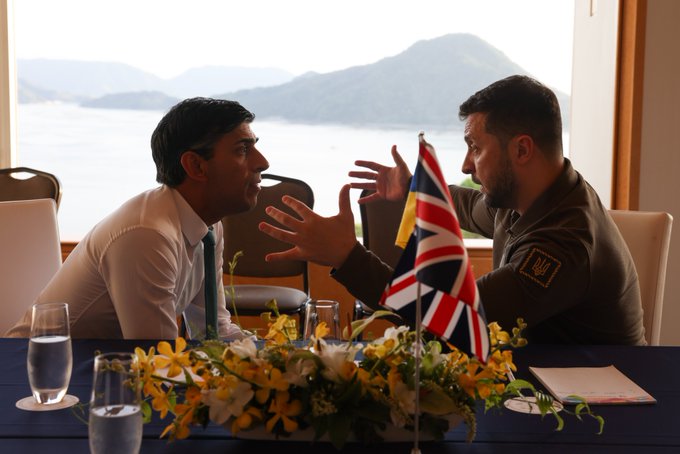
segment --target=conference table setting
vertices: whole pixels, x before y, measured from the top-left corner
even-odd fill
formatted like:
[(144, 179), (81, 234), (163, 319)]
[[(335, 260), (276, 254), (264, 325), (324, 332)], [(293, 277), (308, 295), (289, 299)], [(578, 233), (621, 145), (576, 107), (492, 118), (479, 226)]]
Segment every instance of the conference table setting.
[[(680, 404), (680, 347), (665, 347), (528, 345), (514, 350), (515, 377), (533, 382), (540, 389), (542, 384), (528, 368), (549, 371), (553, 368), (605, 368), (612, 366), (641, 389), (646, 399), (635, 397), (637, 403), (623, 403), (614, 396), (608, 396), (608, 405), (591, 405), (592, 411), (604, 419), (602, 434), (597, 420), (584, 414), (581, 422), (571, 415), (563, 414), (564, 428), (557, 430), (557, 421), (550, 415), (542, 416), (507, 408), (484, 410), (483, 402), (478, 402), (476, 410), (476, 432), (474, 441), (467, 442), (467, 426), (461, 423), (448, 431), (441, 441), (419, 440), (418, 447), (422, 453), (541, 452), (574, 452), (578, 450), (593, 452), (680, 452), (680, 420), (676, 414)], [(148, 340), (118, 340), (72, 339), (72, 370), (66, 397), (80, 401), (76, 406), (46, 411), (25, 406), (19, 409), (19, 402), (32, 394), (26, 366), (29, 355), (29, 339), (1, 338), (0, 344), (3, 372), (0, 376), (0, 452), (89, 453), (87, 407), (81, 407), (91, 401), (96, 354), (111, 352), (133, 352), (136, 346), (146, 350), (158, 343)], [(323, 441), (290, 441), (283, 438), (269, 440), (241, 438), (246, 432), (233, 436), (229, 428), (210, 422), (204, 427), (192, 427), (188, 438), (169, 441), (167, 437), (159, 437), (172, 421), (172, 414), (161, 420), (155, 412), (152, 421), (143, 425), (141, 453), (227, 452), (234, 453), (274, 451), (280, 453), (339, 452), (333, 444)], [(367, 446), (361, 443), (347, 442), (340, 451), (358, 453), (411, 452), (415, 442), (403, 440), (395, 443), (385, 441)], [(588, 383), (588, 376), (578, 379)], [(565, 403), (566, 410), (574, 409)]]

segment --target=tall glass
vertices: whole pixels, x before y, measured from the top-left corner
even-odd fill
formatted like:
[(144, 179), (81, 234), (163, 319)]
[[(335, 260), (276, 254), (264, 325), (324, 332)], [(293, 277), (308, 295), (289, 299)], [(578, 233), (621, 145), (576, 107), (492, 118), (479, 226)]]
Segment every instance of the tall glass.
[(140, 404), (140, 393), (138, 379), (137, 356), (132, 353), (108, 353), (96, 356), (94, 364), (94, 376), (89, 415), (89, 446), (92, 454), (131, 454), (138, 453), (141, 445), (143, 420)]
[(39, 404), (55, 404), (61, 402), (67, 392), (72, 370), (72, 351), (69, 324), (68, 305), (64, 303), (44, 303), (33, 305), (30, 336), (28, 348), (27, 367), (29, 381), (33, 396)]
[(304, 339), (308, 339), (314, 334), (317, 327), (321, 322), (325, 322), (330, 332), (323, 338), (329, 340), (341, 340), (341, 335), (339, 321), (339, 302), (331, 300), (314, 300), (307, 303), (305, 311), (305, 322)]

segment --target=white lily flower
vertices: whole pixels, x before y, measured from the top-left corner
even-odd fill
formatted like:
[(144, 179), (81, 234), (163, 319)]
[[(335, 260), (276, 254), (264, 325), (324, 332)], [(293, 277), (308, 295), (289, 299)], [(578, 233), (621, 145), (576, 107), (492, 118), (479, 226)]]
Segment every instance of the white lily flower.
[(250, 384), (243, 382), (239, 382), (236, 387), (225, 390), (216, 389), (202, 390), (202, 402), (209, 407), (209, 419), (218, 424), (223, 424), (232, 416), (237, 417), (241, 415), (244, 407), (254, 396), (254, 392)]

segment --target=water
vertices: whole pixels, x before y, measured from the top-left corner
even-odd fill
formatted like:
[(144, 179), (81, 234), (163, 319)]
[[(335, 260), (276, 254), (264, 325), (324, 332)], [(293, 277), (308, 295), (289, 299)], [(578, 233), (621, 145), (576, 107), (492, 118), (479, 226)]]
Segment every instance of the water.
[(29, 381), (33, 395), (39, 403), (51, 404), (60, 402), (66, 393), (70, 379), (72, 367), (71, 337), (61, 336), (32, 337), (29, 342), (27, 364)]
[(90, 409), (89, 422), (89, 441), (91, 454), (131, 454), (138, 453), (141, 446), (143, 421), (140, 407), (135, 405), (119, 405), (106, 407), (95, 407)]
[[(60, 235), (63, 241), (78, 240), (99, 221), (129, 198), (143, 191), (157, 186), (149, 142), (151, 133), (165, 112), (149, 111), (91, 109), (69, 104), (20, 104), (18, 110), (18, 159), (20, 165), (41, 169), (56, 174), (62, 184), (62, 200), (59, 210)], [(330, 125), (308, 125), (256, 119), (251, 128), (260, 139), (258, 146), (271, 164), (268, 172), (305, 180), (315, 193), (315, 211), (325, 216), (336, 214), (338, 209), (338, 194), (341, 186), (350, 180), (346, 173), (354, 168), (355, 159), (366, 159), (388, 164), (392, 162), (390, 148), (395, 143), (411, 168), (415, 167), (418, 149), (417, 136), (419, 128), (377, 129)], [(426, 130), (426, 137), (436, 148), (448, 182), (458, 182), (464, 179), (460, 169), (465, 150), (461, 130)], [(358, 208), (355, 202), (360, 193), (352, 190), (352, 203), (356, 223), (360, 222)]]
[[(60, 236), (63, 241), (78, 241), (98, 222), (128, 199), (141, 192), (157, 186), (149, 142), (152, 132), (165, 112), (82, 108), (71, 104), (20, 104), (18, 108), (18, 161), (20, 165), (37, 168), (55, 174), (62, 183), (62, 199), (59, 211)], [(435, 147), (447, 183), (456, 185), (465, 179), (461, 166), (466, 151), (461, 123), (445, 129), (433, 129), (426, 126), (407, 128), (364, 128), (336, 125), (309, 125), (256, 119), (251, 128), (260, 139), (258, 146), (270, 163), (269, 173), (305, 180), (312, 187), (315, 197), (314, 210), (324, 216), (335, 215), (338, 210), (338, 194), (342, 185), (350, 181), (346, 173), (355, 168), (354, 161), (361, 158), (392, 165), (391, 146), (396, 145), (411, 169), (415, 168), (418, 152), (417, 134), (421, 129), (425, 130), (427, 140)], [(360, 191), (352, 190), (351, 200), (356, 224), (360, 222), (357, 200)], [(569, 136), (564, 134), (565, 151), (569, 149)]]

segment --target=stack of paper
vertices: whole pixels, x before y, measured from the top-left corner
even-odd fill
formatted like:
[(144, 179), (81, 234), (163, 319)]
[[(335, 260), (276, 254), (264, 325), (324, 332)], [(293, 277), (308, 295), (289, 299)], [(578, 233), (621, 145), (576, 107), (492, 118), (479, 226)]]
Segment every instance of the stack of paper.
[(579, 367), (557, 368), (544, 368), (530, 367), (529, 369), (556, 399), (565, 404), (579, 403), (575, 396), (582, 398), (589, 404), (635, 404), (656, 403), (655, 399), (649, 394), (612, 365), (605, 367)]

